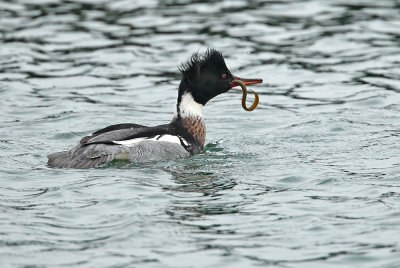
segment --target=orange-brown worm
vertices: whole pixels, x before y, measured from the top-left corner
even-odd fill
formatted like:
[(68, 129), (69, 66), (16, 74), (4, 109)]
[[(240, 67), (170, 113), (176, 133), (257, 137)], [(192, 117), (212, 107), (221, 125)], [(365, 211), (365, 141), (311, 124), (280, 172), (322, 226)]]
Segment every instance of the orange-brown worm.
[(251, 106), (249, 107), (246, 106), (247, 89), (245, 83), (239, 80), (233, 80), (232, 83), (236, 83), (240, 85), (242, 89), (243, 93), (242, 98), (242, 106), (244, 110), (249, 111), (253, 111), (257, 106), (259, 102), (259, 97), (257, 93), (255, 91), (251, 90), (250, 90), (254, 95), (255, 97), (253, 102)]

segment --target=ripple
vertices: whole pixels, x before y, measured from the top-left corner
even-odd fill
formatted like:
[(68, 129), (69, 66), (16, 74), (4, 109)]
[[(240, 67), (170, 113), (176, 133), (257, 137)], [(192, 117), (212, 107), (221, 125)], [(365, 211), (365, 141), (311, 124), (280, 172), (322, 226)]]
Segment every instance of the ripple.
[[(6, 266), (108, 266), (191, 266), (234, 267), (267, 266), (292, 267), (331, 266), (399, 267), (398, 219), (399, 199), (399, 92), (400, 88), (399, 7), (397, 1), (302, 1), (88, 1), (16, 0), (0, 2), (0, 125), (1, 171), (0, 204), (2, 228), (0, 232), (0, 257)], [(233, 91), (215, 98), (204, 109), (207, 126), (207, 144), (202, 154), (190, 158), (146, 164), (116, 163), (107, 167), (89, 170), (55, 170), (46, 167), (46, 154), (72, 146), (82, 136), (108, 125), (127, 122), (154, 125), (171, 120), (180, 76), (176, 66), (195, 51), (203, 51), (207, 46), (223, 50), (228, 65), (234, 74), (243, 77), (260, 77), (266, 83), (252, 87), (260, 94), (260, 105), (253, 113), (246, 113), (240, 107), (240, 93)]]

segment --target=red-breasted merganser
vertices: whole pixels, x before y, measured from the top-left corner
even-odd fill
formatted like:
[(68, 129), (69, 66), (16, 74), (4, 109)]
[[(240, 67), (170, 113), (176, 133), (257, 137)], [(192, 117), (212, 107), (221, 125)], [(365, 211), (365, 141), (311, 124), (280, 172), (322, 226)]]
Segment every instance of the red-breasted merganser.
[(179, 68), (183, 75), (179, 88), (177, 102), (173, 119), (169, 124), (150, 127), (131, 123), (111, 125), (82, 138), (77, 145), (68, 151), (53, 153), (48, 156), (48, 163), (49, 167), (66, 168), (87, 168), (100, 166), (110, 162), (115, 159), (127, 160), (131, 162), (145, 162), (186, 157), (200, 153), (205, 145), (206, 128), (202, 115), (202, 108), (209, 100), (220, 94), (228, 92), (231, 88), (240, 85), (232, 80), (240, 80), (247, 85), (251, 84), (262, 83), (262, 79), (244, 79), (233, 76), (227, 67), (221, 53), (214, 49), (208, 49), (204, 54), (194, 53), (188, 61), (182, 64)]

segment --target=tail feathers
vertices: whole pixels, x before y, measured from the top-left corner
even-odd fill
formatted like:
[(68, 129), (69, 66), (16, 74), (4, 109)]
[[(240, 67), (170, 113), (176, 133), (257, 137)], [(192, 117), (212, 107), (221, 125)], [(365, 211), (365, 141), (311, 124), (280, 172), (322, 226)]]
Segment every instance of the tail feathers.
[(48, 155), (48, 166), (56, 168), (90, 168), (99, 166), (108, 163), (114, 159), (114, 153), (106, 150), (97, 150), (97, 145), (92, 145), (83, 147), (79, 145), (69, 151), (64, 151), (55, 153)]
[(65, 167), (66, 161), (67, 160), (66, 156), (68, 152), (66, 151), (61, 151), (63, 152), (58, 152), (48, 155), (48, 165), (51, 167), (56, 167), (60, 168)]

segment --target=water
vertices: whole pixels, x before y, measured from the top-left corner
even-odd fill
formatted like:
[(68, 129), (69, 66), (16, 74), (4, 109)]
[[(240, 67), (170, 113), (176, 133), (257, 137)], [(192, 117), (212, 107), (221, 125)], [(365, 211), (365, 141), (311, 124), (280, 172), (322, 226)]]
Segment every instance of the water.
[[(100, 1), (80, 0), (58, 1), (0, 1), (0, 224), (0, 267), (245, 267), (260, 266), (283, 267), (400, 267), (400, 179), (400, 6), (398, 1), (222, 1)], [(140, 165), (121, 165), (85, 170), (57, 170), (46, 167), (46, 154), (69, 148), (82, 136), (111, 124), (129, 122), (152, 125), (170, 122), (180, 77), (176, 66), (196, 51), (204, 51), (207, 47), (214, 47), (222, 51), (232, 72), (238, 76), (264, 78), (264, 85), (250, 87), (260, 93), (260, 106), (250, 114), (240, 107), (240, 90), (214, 98), (204, 109), (207, 127), (207, 144), (203, 154), (191, 158)]]

